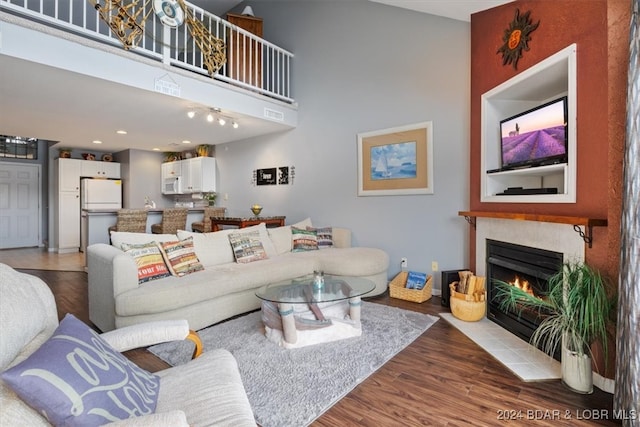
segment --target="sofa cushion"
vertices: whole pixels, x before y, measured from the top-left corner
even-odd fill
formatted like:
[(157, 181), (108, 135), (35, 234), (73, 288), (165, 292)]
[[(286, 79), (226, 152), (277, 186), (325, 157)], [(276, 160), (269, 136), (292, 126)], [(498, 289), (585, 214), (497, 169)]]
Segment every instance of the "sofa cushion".
[(122, 243), (122, 248), (125, 253), (133, 257), (138, 269), (138, 282), (143, 283), (172, 275), (165, 263), (165, 261), (156, 242), (151, 242), (144, 244), (134, 244)]
[(110, 232), (112, 246), (122, 249), (122, 243), (135, 244), (144, 244), (154, 242), (162, 242), (179, 240), (177, 234), (158, 234), (144, 233), (122, 232)]
[(229, 239), (234, 255), (236, 262), (241, 263), (247, 263), (268, 258), (267, 254), (260, 239), (259, 231), (253, 231), (251, 232), (236, 232), (229, 234)]
[(157, 404), (159, 389), (159, 377), (138, 367), (117, 351), (86, 325), (71, 314), (67, 314), (51, 337), (27, 359), (2, 373), (2, 379), (26, 402), (49, 419), (54, 425), (101, 425), (110, 421), (153, 413)]
[(292, 252), (298, 252), (307, 251), (318, 250), (318, 246), (317, 235), (315, 231), (310, 230), (306, 229), (302, 229), (291, 226), (292, 240)]
[(161, 250), (162, 255), (171, 274), (175, 276), (182, 276), (203, 269), (203, 265), (199, 262), (194, 250), (193, 239), (194, 238), (190, 237), (181, 241), (162, 242), (158, 244)]

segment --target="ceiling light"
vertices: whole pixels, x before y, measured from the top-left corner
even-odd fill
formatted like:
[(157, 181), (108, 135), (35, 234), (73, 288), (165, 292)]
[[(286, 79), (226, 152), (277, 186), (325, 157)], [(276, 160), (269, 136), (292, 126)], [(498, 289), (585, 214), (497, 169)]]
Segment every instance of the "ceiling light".
[(151, 149), (154, 151), (160, 151), (160, 149), (156, 147), (156, 148)]
[(97, 144), (102, 144), (102, 141), (98, 140), (94, 140), (93, 142), (92, 140), (92, 143)]
[(238, 123), (234, 121), (232, 124), (233, 128), (236, 129), (240, 126), (239, 125)]
[(125, 130), (117, 130), (116, 133), (122, 135), (128, 134), (127, 133), (127, 131)]
[(214, 119), (213, 114), (209, 113), (207, 116), (207, 121), (209, 122), (213, 122)]
[(225, 119), (221, 117), (218, 120), (218, 124), (219, 122), (220, 126), (224, 126), (226, 123)]
[(195, 114), (196, 114), (195, 111), (188, 111), (187, 114), (190, 119), (194, 118)]
[(192, 142), (188, 140), (183, 140), (182, 143), (185, 144), (189, 144)]

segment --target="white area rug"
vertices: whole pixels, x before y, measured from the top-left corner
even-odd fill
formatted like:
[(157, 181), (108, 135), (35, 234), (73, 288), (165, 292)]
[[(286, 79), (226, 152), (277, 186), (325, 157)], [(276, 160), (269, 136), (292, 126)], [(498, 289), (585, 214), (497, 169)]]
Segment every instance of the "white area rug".
[[(205, 351), (215, 348), (224, 348), (230, 351), (237, 360), (244, 385), (258, 424), (264, 427), (299, 427), (308, 425), (429, 328), (439, 318), (432, 316), (363, 301), (362, 312), (362, 336), (298, 349), (284, 349), (266, 340), (259, 311), (199, 331)], [(150, 347), (149, 350), (173, 366), (188, 362), (193, 347), (185, 342), (173, 342)]]

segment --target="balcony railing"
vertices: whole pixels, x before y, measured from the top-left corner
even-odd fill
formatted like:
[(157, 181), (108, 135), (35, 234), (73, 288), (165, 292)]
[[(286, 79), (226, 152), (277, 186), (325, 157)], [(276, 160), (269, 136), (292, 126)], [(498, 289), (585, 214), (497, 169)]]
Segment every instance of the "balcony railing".
[[(200, 22), (214, 36), (225, 42), (227, 62), (213, 74), (212, 78), (290, 103), (294, 102), (290, 88), (290, 73), (293, 54), (252, 34), (245, 30), (192, 4), (185, 2), (193, 17)], [(120, 40), (116, 37), (89, 0), (0, 0), (0, 9), (81, 35), (107, 43), (122, 47)], [(203, 55), (185, 24), (175, 28), (164, 26), (153, 12), (152, 2), (140, 0), (138, 7), (142, 8), (141, 17), (147, 17), (143, 20), (144, 30), (143, 35), (138, 45), (129, 51), (156, 59), (161, 62), (209, 76)]]

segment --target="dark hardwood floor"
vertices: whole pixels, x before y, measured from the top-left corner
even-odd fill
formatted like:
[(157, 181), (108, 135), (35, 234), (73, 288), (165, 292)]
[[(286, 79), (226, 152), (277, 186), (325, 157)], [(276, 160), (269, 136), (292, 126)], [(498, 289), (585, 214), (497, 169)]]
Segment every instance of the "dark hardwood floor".
[[(527, 383), (520, 380), (464, 335), (441, 319), (414, 342), (372, 375), (312, 424), (316, 427), (355, 426), (494, 426), (505, 425), (568, 426), (621, 425), (616, 421), (612, 421), (612, 396), (597, 389), (591, 395), (580, 395), (567, 390), (559, 380)], [(60, 318), (68, 312), (89, 323), (88, 313), (86, 273), (36, 270), (20, 270), (39, 277), (49, 284), (55, 296)], [(444, 310), (436, 296), (421, 305), (384, 296), (366, 299), (370, 301), (435, 315)], [(128, 357), (140, 366), (151, 371), (163, 369), (169, 366), (143, 348), (125, 353)]]

